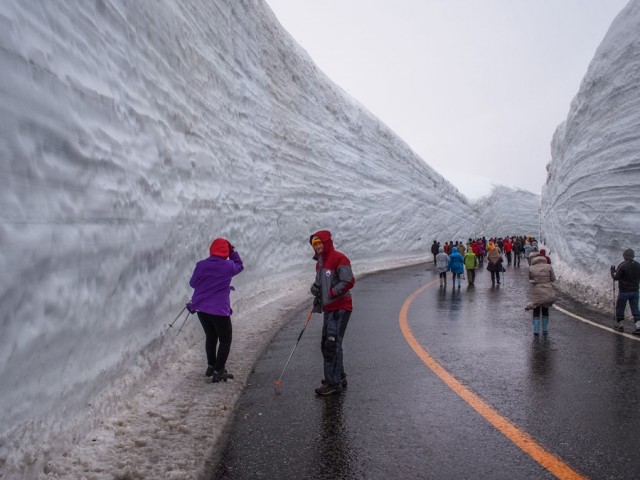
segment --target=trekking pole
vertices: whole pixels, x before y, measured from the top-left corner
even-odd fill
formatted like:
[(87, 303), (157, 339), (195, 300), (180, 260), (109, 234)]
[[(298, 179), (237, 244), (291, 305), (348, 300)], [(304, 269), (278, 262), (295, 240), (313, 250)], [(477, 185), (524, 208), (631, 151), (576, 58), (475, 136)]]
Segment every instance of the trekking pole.
[(617, 323), (616, 306), (615, 281), (615, 279), (612, 279), (612, 283), (613, 301), (613, 315), (614, 325), (618, 324)]
[(176, 337), (180, 334), (188, 318), (191, 313), (189, 312), (185, 317), (183, 322), (178, 331), (176, 334)]
[(168, 328), (173, 328), (173, 325), (178, 319), (186, 309), (187, 308), (186, 305), (185, 306), (180, 312), (177, 316), (172, 323), (168, 324)]
[(279, 380), (274, 381), (275, 385), (280, 386), (281, 384), (281, 380), (287, 367), (298, 344), (310, 320), (313, 313), (314, 308), (312, 307), (308, 315), (303, 328), (299, 335), (295, 345), (278, 379)]

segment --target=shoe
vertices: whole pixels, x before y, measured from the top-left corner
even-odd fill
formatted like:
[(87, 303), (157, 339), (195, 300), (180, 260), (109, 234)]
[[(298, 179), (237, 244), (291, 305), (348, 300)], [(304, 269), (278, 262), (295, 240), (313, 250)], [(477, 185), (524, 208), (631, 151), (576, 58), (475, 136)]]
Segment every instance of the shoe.
[[(346, 374), (345, 373), (342, 377), (341, 384), (342, 388), (346, 388), (348, 386), (348, 382), (346, 376)], [(327, 379), (322, 379), (321, 382), (322, 385), (326, 385), (328, 384), (326, 380)]]
[(624, 330), (623, 325), (620, 323), (619, 323), (612, 326), (613, 329), (619, 332), (623, 332)]
[(214, 366), (208, 365), (205, 375), (208, 377), (210, 377), (213, 375), (215, 368)]
[(323, 396), (326, 396), (339, 393), (341, 392), (343, 388), (341, 384), (336, 384), (338, 385), (324, 385), (314, 390), (317, 395)]
[(640, 328), (636, 328), (632, 333), (634, 335), (640, 336)]
[(212, 383), (217, 383), (222, 381), (226, 382), (228, 379), (232, 379), (234, 378), (233, 374), (229, 374), (226, 369), (222, 371), (214, 371), (212, 375)]

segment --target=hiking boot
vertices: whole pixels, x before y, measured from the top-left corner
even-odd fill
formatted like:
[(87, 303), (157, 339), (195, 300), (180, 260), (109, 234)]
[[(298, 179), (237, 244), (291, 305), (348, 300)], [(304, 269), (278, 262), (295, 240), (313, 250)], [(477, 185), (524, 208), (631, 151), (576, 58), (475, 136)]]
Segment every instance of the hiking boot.
[(619, 332), (623, 332), (624, 330), (622, 323), (617, 323), (612, 326), (613, 329)]
[(343, 388), (341, 384), (334, 385), (330, 385), (326, 384), (328, 385), (323, 385), (315, 390), (315, 394), (322, 396), (326, 396), (334, 394), (337, 394), (341, 392)]
[[(341, 381), (341, 384), (342, 388), (346, 388), (348, 386), (348, 382), (346, 376), (346, 374), (343, 374)], [(322, 385), (328, 385), (328, 382), (325, 380), (327, 379), (322, 379), (321, 382)]]
[(215, 368), (214, 366), (210, 365), (208, 365), (205, 375), (208, 377), (210, 377), (213, 375)]
[(226, 369), (222, 371), (220, 371), (214, 370), (214, 371), (212, 375), (212, 383), (217, 383), (222, 381), (226, 382), (228, 379), (232, 379), (234, 378), (233, 374), (229, 374)]

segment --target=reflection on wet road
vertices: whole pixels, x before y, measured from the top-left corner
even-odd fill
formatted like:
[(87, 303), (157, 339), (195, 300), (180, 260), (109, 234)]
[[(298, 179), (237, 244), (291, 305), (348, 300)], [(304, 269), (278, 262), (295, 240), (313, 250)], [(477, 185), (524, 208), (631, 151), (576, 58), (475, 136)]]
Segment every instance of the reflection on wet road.
[[(552, 473), (508, 439), (427, 368), (402, 335), (398, 320), (403, 305), (412, 294), (437, 277), (424, 265), (372, 275), (359, 281), (354, 290), (354, 311), (345, 338), (345, 362), (350, 386), (339, 396), (318, 399), (313, 392), (322, 375), (322, 360), (319, 347), (321, 320), (318, 314), (311, 320), (279, 388), (273, 384), (289, 354), (306, 316), (303, 311), (281, 331), (262, 357), (237, 408), (237, 416), (214, 478), (348, 478), (555, 478)], [(405, 317), (417, 343), (446, 370), (483, 401), (545, 449), (579, 473), (590, 478), (640, 478), (640, 464), (635, 461), (635, 444), (640, 436), (640, 422), (637, 415), (640, 399), (640, 343), (589, 325), (552, 309), (549, 336), (532, 336), (530, 312), (526, 312), (527, 266), (508, 270), (502, 286), (492, 289), (487, 271), (479, 271), (475, 287), (440, 289), (436, 284), (415, 295)], [(607, 324), (610, 319), (561, 299), (559, 305), (589, 319)]]

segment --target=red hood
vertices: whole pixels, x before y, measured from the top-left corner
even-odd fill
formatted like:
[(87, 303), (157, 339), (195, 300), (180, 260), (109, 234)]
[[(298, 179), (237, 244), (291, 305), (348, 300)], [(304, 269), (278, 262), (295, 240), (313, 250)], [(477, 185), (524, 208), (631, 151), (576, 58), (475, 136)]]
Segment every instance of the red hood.
[(309, 243), (311, 244), (313, 237), (318, 237), (323, 243), (323, 251), (322, 256), (324, 257), (334, 250), (333, 241), (332, 243), (331, 233), (327, 230), (321, 230), (311, 235), (309, 239)]
[(227, 259), (229, 255), (229, 242), (222, 238), (216, 238), (212, 243), (210, 247), (210, 255), (214, 256), (214, 255), (222, 258)]

